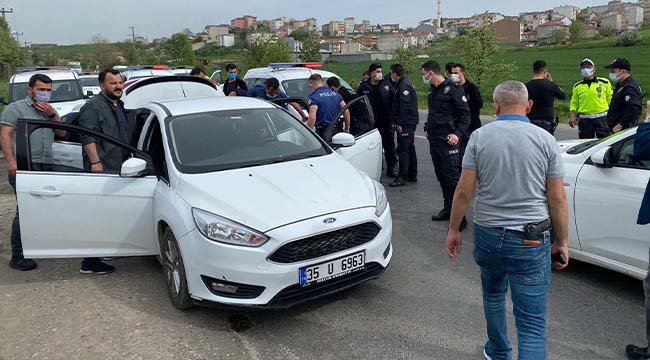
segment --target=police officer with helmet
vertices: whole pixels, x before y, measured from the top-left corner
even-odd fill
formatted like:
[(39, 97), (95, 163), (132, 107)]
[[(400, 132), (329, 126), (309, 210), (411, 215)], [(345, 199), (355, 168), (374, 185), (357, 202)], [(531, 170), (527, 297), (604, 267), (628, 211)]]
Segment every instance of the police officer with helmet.
[[(421, 68), (424, 83), (430, 86), (428, 97), (428, 106), (429, 110), (425, 130), (430, 146), (430, 152), (435, 169), (436, 176), (441, 185), (444, 199), (444, 207), (439, 213), (432, 216), (432, 221), (445, 221), (450, 219), (452, 204), (454, 193), (460, 177), (461, 169), (461, 152), (460, 148), (461, 140), (467, 136), (471, 117), (467, 99), (462, 88), (450, 80), (442, 77), (440, 65), (435, 61), (430, 61), (423, 64)], [(464, 218), (460, 227), (461, 231), (466, 227), (467, 223)]]
[(398, 177), (388, 186), (392, 187), (398, 187), (406, 185), (406, 181), (417, 182), (417, 158), (415, 149), (414, 138), (416, 128), (419, 121), (418, 103), (417, 96), (415, 89), (411, 82), (407, 79), (404, 67), (399, 64), (393, 64), (390, 69), (390, 76), (392, 81), (395, 85), (395, 94), (393, 98), (392, 109), (392, 119), (397, 135), (397, 154), (399, 161), (399, 170)]
[(584, 58), (580, 64), (580, 69), (583, 79), (575, 84), (573, 88), (573, 92), (570, 103), (570, 115), (569, 126), (574, 127), (578, 122), (579, 138), (583, 139), (598, 138), (604, 138), (610, 135), (611, 131), (607, 125), (607, 118), (609, 106), (613, 92), (610, 82), (607, 78), (599, 77), (595, 76), (595, 64), (590, 58)]
[(618, 58), (605, 68), (610, 71), (609, 76), (612, 83), (616, 84), (607, 117), (607, 124), (614, 134), (622, 130), (627, 129), (636, 125), (642, 112), (642, 98), (643, 96), (641, 88), (631, 76), (631, 64), (626, 58)]

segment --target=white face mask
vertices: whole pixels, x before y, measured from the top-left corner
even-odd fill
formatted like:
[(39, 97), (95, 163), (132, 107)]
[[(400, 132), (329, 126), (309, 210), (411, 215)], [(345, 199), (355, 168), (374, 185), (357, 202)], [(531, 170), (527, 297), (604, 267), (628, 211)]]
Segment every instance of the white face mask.
[(460, 75), (458, 74), (451, 74), (450, 77), (451, 81), (455, 83), (459, 83), (460, 81)]
[(375, 75), (374, 79), (377, 81), (381, 81), (383, 78), (383, 74), (381, 72), (377, 72)]
[(38, 102), (49, 102), (51, 98), (51, 92), (47, 91), (34, 91), (34, 100)]
[(430, 79), (429, 77), (428, 79), (426, 74), (422, 76), (423, 81), (425, 85), (430, 86)]
[(584, 68), (582, 69), (581, 70), (581, 74), (583, 78), (588, 78), (592, 76), (594, 72), (594, 69), (592, 68)]

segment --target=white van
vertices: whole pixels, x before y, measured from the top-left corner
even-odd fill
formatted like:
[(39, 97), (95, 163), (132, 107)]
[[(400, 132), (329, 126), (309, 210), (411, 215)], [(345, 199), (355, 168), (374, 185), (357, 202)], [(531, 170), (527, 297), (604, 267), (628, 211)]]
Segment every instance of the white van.
[(23, 99), (27, 96), (27, 90), (30, 78), (36, 74), (43, 74), (49, 77), (53, 81), (52, 88), (52, 93), (50, 102), (61, 117), (66, 115), (74, 110), (78, 110), (86, 101), (78, 75), (74, 72), (69, 70), (38, 70), (15, 74), (10, 79), (9, 97), (8, 104)]

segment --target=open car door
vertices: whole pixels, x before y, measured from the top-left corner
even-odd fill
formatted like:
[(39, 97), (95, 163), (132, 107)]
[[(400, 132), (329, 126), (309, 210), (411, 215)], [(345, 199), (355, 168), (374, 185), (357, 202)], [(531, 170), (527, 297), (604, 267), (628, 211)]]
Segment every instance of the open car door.
[[(300, 119), (308, 117), (309, 113), (309, 106), (307, 100), (303, 98), (299, 97), (291, 97), (287, 98), (276, 98), (269, 101), (284, 108), (288, 111), (293, 115)], [(300, 113), (297, 111), (300, 110)]]
[(381, 136), (375, 125), (374, 116), (369, 98), (364, 95), (353, 100), (343, 108), (325, 132), (325, 140), (328, 144), (332, 144), (332, 138), (339, 130), (343, 128), (344, 118), (344, 112), (349, 109), (350, 115), (350, 132), (355, 138), (355, 144), (351, 146), (337, 148), (336, 151), (358, 169), (379, 182), (381, 176), (382, 164), (382, 143)]
[[(153, 220), (154, 192), (159, 180), (153, 172), (149, 155), (117, 139), (74, 125), (44, 121), (26, 120), (20, 119), (17, 124), (16, 151), (18, 166), (16, 186), (17, 201), (20, 212), (20, 225), (24, 255), (28, 258), (129, 256), (157, 255), (158, 251)], [(112, 170), (108, 169), (103, 173), (91, 173), (82, 167), (63, 163), (49, 156), (38, 147), (32, 152), (31, 140), (55, 129), (64, 130), (70, 135), (93, 137), (97, 140), (111, 143), (121, 149), (127, 159), (121, 169)], [(84, 151), (79, 143), (78, 152)], [(130, 165), (133, 172), (127, 174)]]

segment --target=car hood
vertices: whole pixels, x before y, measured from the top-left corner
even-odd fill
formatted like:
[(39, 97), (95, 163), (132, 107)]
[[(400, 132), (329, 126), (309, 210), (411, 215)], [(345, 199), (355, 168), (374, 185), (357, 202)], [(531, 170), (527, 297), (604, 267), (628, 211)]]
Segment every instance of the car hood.
[(594, 140), (595, 139), (572, 139), (568, 140), (565, 140), (557, 141), (558, 144), (563, 152), (564, 152), (574, 146), (582, 143)]
[(202, 174), (182, 174), (179, 178), (177, 193), (193, 207), (208, 211), (263, 232), (302, 220), (346, 210), (365, 207), (374, 207), (376, 203), (374, 187), (371, 180), (335, 153), (327, 156), (276, 164), (210, 173)]
[(51, 103), (52, 107), (56, 110), (58, 114), (62, 117), (72, 112), (78, 112), (81, 107), (85, 102), (85, 100), (74, 100), (76, 101), (57, 102)]

